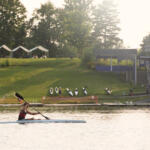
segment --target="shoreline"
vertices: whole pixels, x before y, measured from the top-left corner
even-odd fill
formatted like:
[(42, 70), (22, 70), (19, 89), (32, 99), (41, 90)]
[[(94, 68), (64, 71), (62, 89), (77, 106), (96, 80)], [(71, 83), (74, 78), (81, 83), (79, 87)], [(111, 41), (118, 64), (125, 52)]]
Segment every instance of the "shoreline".
[[(37, 103), (34, 103), (30, 104), (30, 109), (34, 108), (32, 107), (37, 107), (39, 111), (51, 112), (58, 111), (63, 111), (61, 112), (68, 111), (102, 111), (107, 112), (121, 110), (128, 110), (135, 109), (133, 110), (139, 109), (143, 109), (150, 108), (150, 103), (136, 103), (130, 104), (132, 103), (127, 104), (119, 103), (111, 103), (93, 104), (47, 104)], [(18, 111), (20, 108), (21, 104), (0, 104), (0, 111)]]

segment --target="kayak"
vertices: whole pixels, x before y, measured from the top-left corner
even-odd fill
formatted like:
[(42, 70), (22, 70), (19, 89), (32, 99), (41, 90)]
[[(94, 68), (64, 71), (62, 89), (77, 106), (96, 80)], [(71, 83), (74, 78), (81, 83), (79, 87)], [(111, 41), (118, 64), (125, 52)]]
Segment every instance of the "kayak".
[(13, 124), (17, 123), (21, 124), (32, 123), (86, 123), (86, 121), (82, 120), (64, 120), (56, 119), (52, 119), (50, 120), (24, 120), (10, 121), (4, 121), (0, 122), (0, 124)]

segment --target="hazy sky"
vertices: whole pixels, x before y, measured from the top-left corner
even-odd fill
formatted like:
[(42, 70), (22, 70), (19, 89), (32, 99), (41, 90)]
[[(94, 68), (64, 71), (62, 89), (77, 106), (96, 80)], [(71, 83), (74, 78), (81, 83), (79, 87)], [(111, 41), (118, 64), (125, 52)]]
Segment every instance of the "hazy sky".
[[(150, 33), (150, 18), (149, 20), (150, 12), (150, 1), (148, 0), (115, 0), (115, 1), (118, 5), (118, 10), (120, 14), (119, 13), (120, 21), (120, 25), (121, 29), (120, 36), (123, 40), (125, 45), (126, 46), (130, 48), (139, 48), (142, 41), (143, 37), (149, 33)], [(21, 0), (24, 5), (27, 9), (29, 15), (31, 15), (33, 10), (36, 8), (39, 8), (41, 4), (47, 2), (48, 0)], [(50, 0), (56, 7), (61, 7), (63, 3), (63, 0)], [(101, 2), (103, 0), (92, 0), (97, 4)]]

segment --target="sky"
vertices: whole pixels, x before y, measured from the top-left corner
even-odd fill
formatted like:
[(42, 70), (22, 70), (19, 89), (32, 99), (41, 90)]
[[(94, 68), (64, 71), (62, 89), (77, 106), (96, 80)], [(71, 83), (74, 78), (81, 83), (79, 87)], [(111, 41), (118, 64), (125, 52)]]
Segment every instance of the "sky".
[[(114, 0), (117, 5), (117, 8), (119, 13), (120, 23), (119, 25), (121, 29), (120, 35), (119, 35), (122, 40), (123, 38), (124, 44), (127, 48), (140, 48), (140, 44), (142, 43), (143, 37), (150, 33), (150, 21), (149, 17), (150, 11), (149, 7), (150, 5), (150, 1), (148, 0)], [(63, 4), (63, 0), (21, 0), (22, 4), (23, 3), (27, 10), (28, 16), (31, 16), (34, 9), (36, 8), (40, 8), (40, 5), (48, 1), (50, 1), (57, 7), (61, 7)], [(96, 5), (100, 3), (103, 0), (92, 0), (94, 1)]]

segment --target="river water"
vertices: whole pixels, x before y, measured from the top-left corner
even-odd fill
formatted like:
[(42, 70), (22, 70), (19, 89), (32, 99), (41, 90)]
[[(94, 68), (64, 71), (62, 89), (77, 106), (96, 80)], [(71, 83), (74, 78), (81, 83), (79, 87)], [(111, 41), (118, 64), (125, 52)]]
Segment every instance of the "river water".
[[(3, 150), (150, 150), (150, 110), (129, 110), (127, 111), (115, 112), (111, 113), (91, 112), (86, 112), (82, 113), (78, 112), (74, 112), (60, 113), (56, 112), (50, 113), (45, 114), (53, 119), (73, 119), (86, 120), (88, 123), (74, 123), (63, 123), (33, 124), (27, 124), (23, 125), (17, 124), (0, 124), (0, 149)], [(0, 112), (0, 121), (9, 121), (16, 120), (17, 116), (17, 113), (4, 113)], [(36, 116), (37, 118), (41, 118), (41, 116)]]

